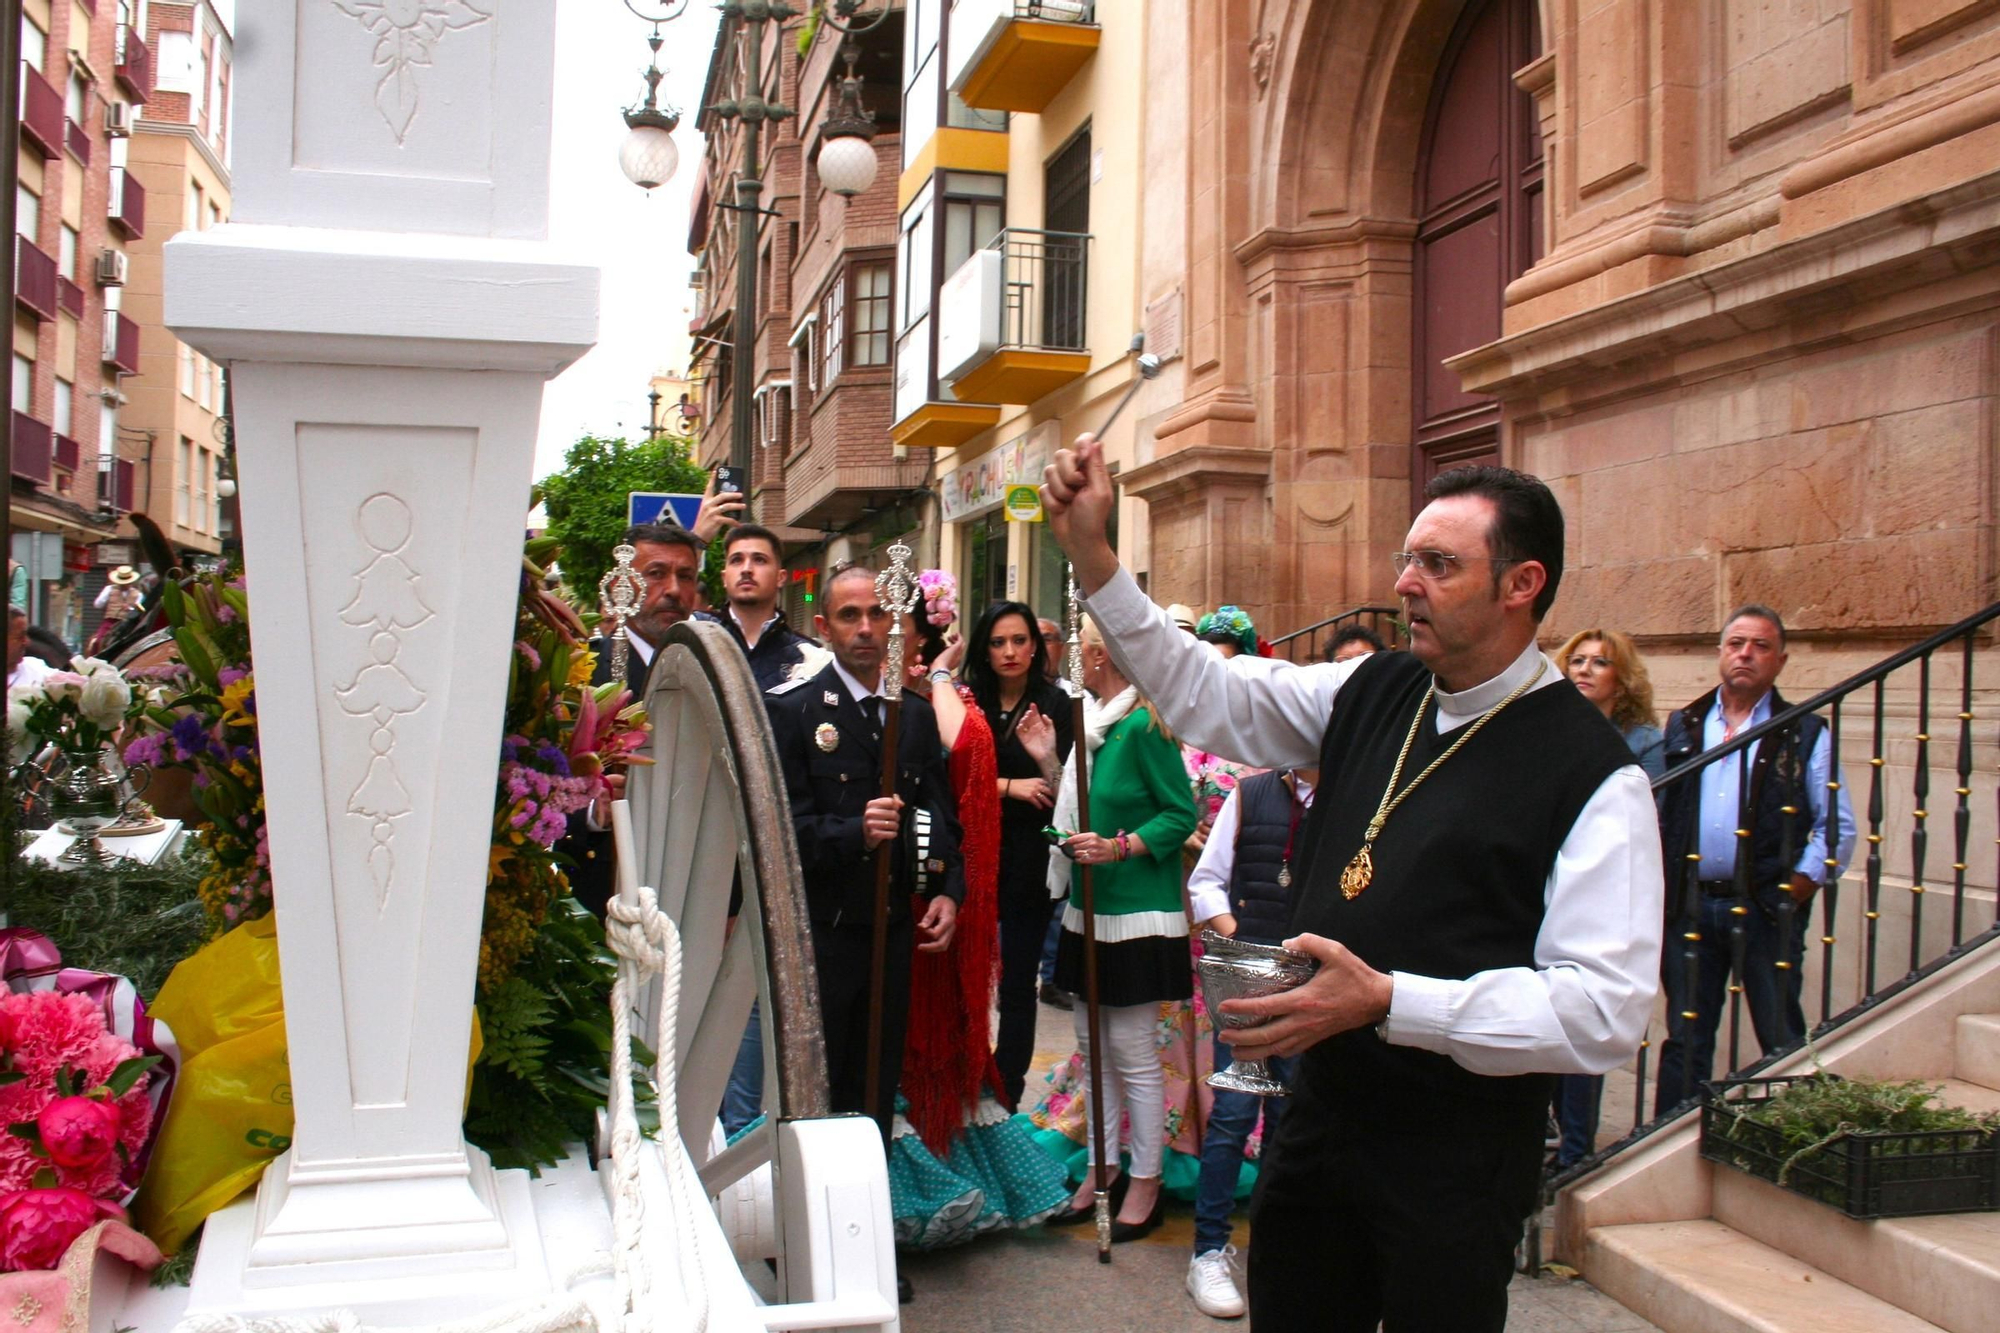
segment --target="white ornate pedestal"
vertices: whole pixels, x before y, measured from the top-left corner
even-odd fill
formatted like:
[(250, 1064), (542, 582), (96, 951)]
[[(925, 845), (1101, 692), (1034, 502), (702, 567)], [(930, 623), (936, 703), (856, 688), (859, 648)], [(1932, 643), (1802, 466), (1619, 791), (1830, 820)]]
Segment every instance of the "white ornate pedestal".
[(460, 1132), (492, 804), (525, 509), (543, 384), (595, 342), (597, 270), (550, 263), (544, 248), (555, 0), (263, 0), (240, 8), (234, 221), (167, 245), (167, 323), (231, 371), (270, 829), (296, 1121), (293, 1148), (270, 1168), (257, 1195), (210, 1219), (189, 1312), (352, 1308), (379, 1322), (462, 1317), (551, 1287), (526, 1175), (494, 1171)]

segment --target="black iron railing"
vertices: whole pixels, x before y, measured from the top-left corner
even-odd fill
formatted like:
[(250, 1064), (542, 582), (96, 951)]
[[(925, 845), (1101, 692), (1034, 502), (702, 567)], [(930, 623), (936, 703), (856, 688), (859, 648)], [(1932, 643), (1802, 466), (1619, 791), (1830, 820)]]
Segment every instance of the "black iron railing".
[(1275, 639), (1271, 644), (1272, 654), (1294, 662), (1320, 661), (1325, 650), (1322, 646), (1348, 624), (1364, 624), (1378, 635), (1389, 648), (1401, 646), (1402, 630), (1399, 607), (1373, 604), (1353, 607)]
[(1002, 346), (1059, 350), (1087, 350), (1086, 333), (1089, 234), (1004, 227), (986, 247), (1002, 254)]
[[(1973, 841), (1975, 797), (2000, 811), (2000, 783), (1976, 793), (1977, 775), (1992, 768), (1994, 732), (1976, 732), (1979, 708), (2000, 680), (1980, 684), (1978, 651), (2000, 611), (1999, 602), (1672, 768), (1652, 784), (1663, 811), (1684, 808), (1688, 816), (1664, 833), (1667, 882), (1663, 973), (1677, 981), (1682, 1009), (1668, 1016), (1689, 1025), (1716, 1023), (1722, 1070), (1697, 1068), (1685, 1059), (1670, 1088), (1648, 1087), (1649, 1067), (1663, 1035), (1655, 1023), (1631, 1068), (1631, 1111), (1606, 1103), (1604, 1120), (1632, 1124), (1632, 1132), (1551, 1179), (1555, 1189), (1688, 1111), (1708, 1079), (1748, 1074), (1837, 1029), (1973, 950), (2000, 938), (2000, 900), (1985, 904), (1999, 870)], [(1754, 882), (1753, 789), (1763, 782), (1778, 782), (1779, 862), (1789, 872), (1803, 854), (1791, 816), (1805, 810), (1825, 847), (1819, 890), (1803, 905), (1777, 885)], [(1736, 765), (1735, 850), (1727, 882), (1700, 876), (1701, 780), (1716, 764)], [(1794, 988), (1802, 1008), (1818, 1012), (1809, 1034), (1745, 1056), (1747, 988), (1769, 980)], [(1729, 973), (1720, 1012), (1703, 1013), (1694, 1001), (1703, 935), (1724, 929)], [(1952, 792), (1949, 870), (1932, 860), (1933, 781)], [(1821, 721), (1829, 764), (1813, 790), (1810, 747), (1800, 734), (1810, 717)], [(1761, 913), (1779, 947), (1768, 965), (1750, 959), (1751, 913)], [(1839, 865), (1841, 796), (1852, 798), (1856, 837), (1850, 865)], [(1948, 915), (1927, 911), (1926, 902), (1942, 891), (1950, 894)], [(1865, 772), (1866, 793), (1851, 788), (1844, 772)], [(1806, 938), (1815, 919), (1821, 928), (1816, 942)], [(1757, 977), (1758, 966), (1769, 965), (1776, 977)]]

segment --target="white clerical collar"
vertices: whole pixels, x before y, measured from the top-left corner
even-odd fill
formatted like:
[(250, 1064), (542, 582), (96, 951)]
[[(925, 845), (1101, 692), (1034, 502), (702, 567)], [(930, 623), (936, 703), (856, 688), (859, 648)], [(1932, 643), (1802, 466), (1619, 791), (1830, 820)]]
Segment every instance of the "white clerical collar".
[(1499, 703), (1533, 676), (1539, 666), (1543, 675), (1533, 688), (1539, 689), (1564, 678), (1541, 651), (1537, 643), (1531, 641), (1519, 657), (1497, 676), (1466, 690), (1454, 693), (1435, 688), (1440, 730), (1449, 730), (1482, 714)]
[(632, 650), (643, 664), (650, 667), (656, 648), (628, 625), (623, 629)]
[(866, 687), (843, 666), (836, 657), (833, 663), (833, 667), (847, 692), (850, 699), (858, 703), (865, 698), (881, 697), (878, 691)]

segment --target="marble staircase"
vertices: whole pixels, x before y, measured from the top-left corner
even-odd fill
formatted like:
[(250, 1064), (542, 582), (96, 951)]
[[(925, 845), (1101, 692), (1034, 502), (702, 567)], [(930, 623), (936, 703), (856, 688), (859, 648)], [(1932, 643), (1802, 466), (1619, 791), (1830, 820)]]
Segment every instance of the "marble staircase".
[[(1646, 1319), (1674, 1333), (1981, 1333), (2000, 1327), (2000, 1211), (1862, 1222), (1742, 1172), (1702, 1161), (1695, 1152), (1697, 1128), (1691, 1115), (1579, 1184), (1558, 1201), (1558, 1246), (1595, 1286)], [(2000, 1003), (1988, 1008), (2000, 987), (2000, 960), (1986, 947), (1854, 1027), (1819, 1053), (1826, 1067), (1859, 1076), (1930, 1079), (1942, 1084), (1942, 1099), (1978, 1111), (2000, 1110)]]

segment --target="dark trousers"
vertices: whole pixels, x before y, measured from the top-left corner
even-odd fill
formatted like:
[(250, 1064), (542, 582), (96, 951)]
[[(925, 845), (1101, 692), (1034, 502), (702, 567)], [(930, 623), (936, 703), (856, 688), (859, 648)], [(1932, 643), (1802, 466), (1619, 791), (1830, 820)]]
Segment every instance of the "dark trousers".
[[(1712, 1077), (1718, 1028), (1727, 1010), (1733, 927), (1740, 921), (1745, 932), (1742, 984), (1743, 995), (1761, 1050), (1766, 1053), (1798, 1043), (1807, 1031), (1802, 1003), (1804, 940), (1811, 905), (1796, 908), (1789, 931), (1782, 934), (1774, 910), (1753, 900), (1741, 917), (1730, 911), (1740, 900), (1732, 896), (1702, 895), (1697, 920), (1698, 941), (1687, 941), (1677, 922), (1669, 922), (1661, 966), (1669, 1019), (1668, 1036), (1661, 1048), (1654, 1114), (1664, 1114), (1690, 1095), (1699, 1095), (1701, 1083)], [(1691, 951), (1697, 964), (1694, 991), (1689, 993), (1686, 959)], [(1681, 1017), (1690, 1010), (1697, 1016), (1691, 1020)], [(1776, 965), (1782, 960), (1791, 965), (1782, 970)]]
[(1274, 1198), (1263, 1178), (1252, 1206), (1247, 1288), (1251, 1326), (1260, 1333), (1374, 1333), (1379, 1324), (1385, 1333), (1497, 1333), (1505, 1327), (1515, 1248), (1538, 1192), (1543, 1150), (1538, 1130), (1494, 1137), (1394, 1132), (1328, 1123), (1314, 1138), (1314, 1190), (1305, 1196), (1295, 1187)]
[(1566, 1168), (1593, 1152), (1599, 1123), (1604, 1080), (1602, 1076), (1565, 1074), (1557, 1077), (1554, 1110), (1560, 1134), (1556, 1163), (1559, 1168)]
[(1002, 896), (999, 919), (1001, 973), (997, 992), (998, 1024), (993, 1057), (1000, 1078), (1003, 1103), (1010, 1109), (1017, 1109), (1025, 1087), (1025, 1078), (1034, 1053), (1038, 1006), (1039, 972), (1048, 926), (1057, 903), (1049, 898), (1038, 880), (1030, 892)]
[[(832, 926), (815, 923), (812, 927), (826, 1045), (831, 1111), (862, 1112), (866, 1111), (866, 1068), (869, 1021), (869, 987), (872, 928), (867, 924)], [(881, 1057), (876, 1118), (886, 1143), (889, 1136), (905, 1044), (911, 980), (914, 920), (906, 916), (887, 930)]]

